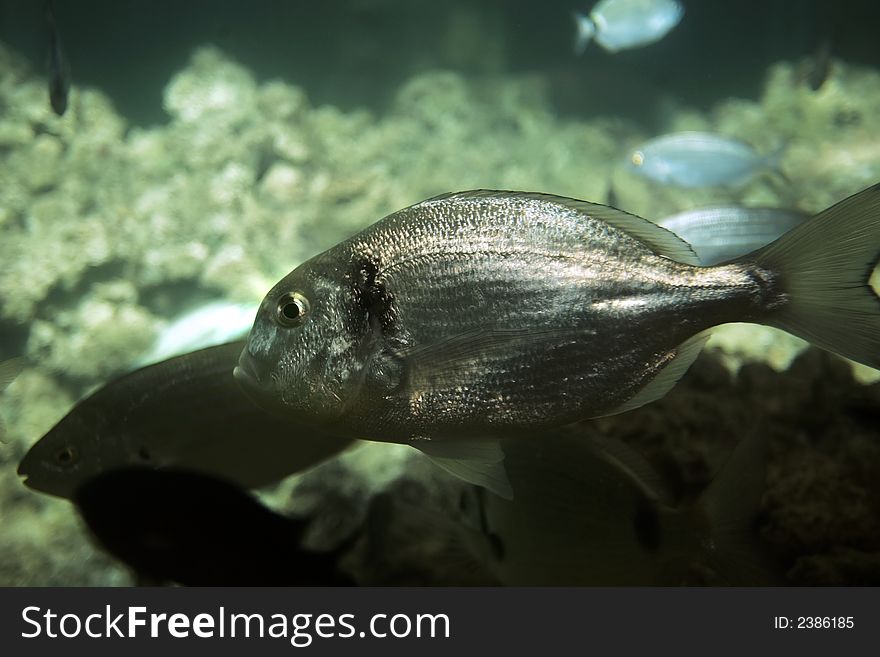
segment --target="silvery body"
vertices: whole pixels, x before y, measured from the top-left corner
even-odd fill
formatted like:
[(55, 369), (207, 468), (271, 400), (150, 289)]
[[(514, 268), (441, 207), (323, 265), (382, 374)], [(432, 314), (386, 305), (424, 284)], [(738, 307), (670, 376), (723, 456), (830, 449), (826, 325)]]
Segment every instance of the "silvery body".
[(676, 0), (602, 0), (595, 5), (588, 16), (575, 12), (576, 32), (575, 53), (582, 53), (589, 42), (592, 38), (609, 52), (648, 45), (661, 39), (681, 21), (684, 11), (683, 5)]
[(678, 132), (656, 137), (635, 149), (630, 156), (628, 164), (635, 172), (658, 183), (686, 188), (697, 188), (715, 186), (738, 186), (744, 184), (760, 171), (778, 166), (781, 152), (765, 155), (759, 154), (748, 144), (732, 138), (705, 132)]
[[(401, 442), (509, 435), (622, 411), (661, 397), (698, 353), (700, 331), (731, 321), (755, 321), (782, 326), (822, 346), (877, 367), (877, 297), (848, 280), (852, 278), (868, 290), (865, 259), (876, 263), (880, 193), (874, 187), (835, 206), (750, 258), (717, 267), (700, 267), (690, 248), (666, 229), (609, 207), (546, 195), (482, 191), (445, 195), (399, 211), (299, 266), (265, 296), (236, 372), (237, 378), (261, 403), (277, 407), (299, 421), (319, 424), (323, 430), (372, 439)], [(845, 330), (840, 320), (848, 311), (861, 313)], [(850, 233), (864, 234), (865, 243), (842, 239)], [(816, 250), (822, 250), (822, 263), (816, 267)]]
[(764, 246), (808, 219), (810, 215), (797, 210), (778, 208), (753, 208), (730, 205), (697, 208), (680, 212), (660, 219), (656, 223), (684, 239), (694, 250), (704, 265), (712, 265), (741, 256)]

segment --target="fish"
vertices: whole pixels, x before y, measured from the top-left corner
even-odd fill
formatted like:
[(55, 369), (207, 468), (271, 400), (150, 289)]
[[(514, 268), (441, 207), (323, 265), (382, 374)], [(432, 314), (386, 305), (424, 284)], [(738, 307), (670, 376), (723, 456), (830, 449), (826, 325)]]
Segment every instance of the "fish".
[(254, 311), (253, 305), (220, 300), (200, 305), (183, 313), (164, 328), (148, 351), (142, 355), (136, 363), (140, 366), (144, 366), (207, 347), (242, 339), (251, 327)]
[(62, 48), (54, 12), (54, 3), (50, 0), (46, 4), (46, 14), (49, 36), (49, 81), (48, 85), (50, 104), (52, 109), (59, 117), (64, 115), (68, 106), (68, 100), (71, 82), (71, 73), (69, 63)]
[(689, 188), (699, 188), (717, 186), (729, 186), (734, 187), (743, 185), (760, 172), (769, 169), (779, 170), (782, 154), (782, 148), (768, 155), (758, 154), (749, 144), (729, 137), (707, 132), (687, 131), (667, 134), (648, 141), (632, 151), (627, 162), (630, 169), (642, 176), (661, 184)]
[(684, 7), (676, 0), (602, 0), (594, 6), (589, 15), (578, 12), (573, 12), (576, 28), (576, 33), (574, 49), (576, 54), (583, 53), (590, 41), (594, 40), (606, 50), (613, 53), (625, 49), (642, 47), (658, 41), (668, 34), (683, 19)]
[(410, 503), (386, 499), (381, 533), (377, 532), (372, 509), (367, 521), (369, 546), (366, 570), (390, 568), (408, 546), (424, 551), (432, 547), (432, 558), (455, 585), (617, 586), (622, 585), (765, 585), (778, 582), (780, 570), (761, 544), (753, 526), (765, 486), (766, 434), (760, 424), (745, 434), (709, 485), (695, 498), (674, 501), (667, 485), (638, 451), (583, 424), (549, 431), (540, 442), (521, 436), (502, 439), (501, 446), (517, 496), (512, 501), (473, 487), (473, 503), (482, 519), (476, 524)]
[(713, 265), (742, 256), (763, 247), (808, 219), (810, 215), (799, 210), (778, 208), (753, 208), (734, 205), (702, 207), (677, 213), (660, 219), (656, 223), (678, 235), (692, 247), (703, 265)]
[(348, 447), (352, 440), (290, 425), (289, 419), (273, 416), (255, 405), (236, 384), (232, 371), (245, 342), (239, 341), (186, 354), (130, 373), (108, 383), (83, 400), (30, 448), (17, 469), (30, 489), (71, 500), (81, 486), (98, 475), (123, 467), (182, 468), (222, 478), (246, 488), (262, 487), (316, 464)]
[[(25, 360), (21, 357), (15, 357), (10, 359), (0, 362), (0, 393), (3, 393), (10, 384), (14, 381), (24, 368)], [(7, 429), (1, 417), (0, 419), (0, 443), (5, 443), (7, 440)]]
[(652, 222), (607, 206), (545, 194), (483, 190), (442, 195), (400, 210), (298, 266), (266, 293), (234, 373), (247, 393), (263, 407), (329, 433), (414, 446), (463, 479), (512, 496), (497, 438), (514, 434), (537, 436), (549, 428), (628, 411), (665, 396), (697, 357), (711, 328), (733, 321), (775, 326), (869, 367), (880, 368), (880, 301), (867, 282), (880, 256), (880, 183), (835, 204), (763, 248), (721, 266), (703, 267), (688, 243)]
[(339, 558), (351, 547), (352, 536), (330, 552), (314, 552), (303, 547), (303, 539), (310, 523), (307, 519), (288, 518), (272, 511), (234, 484), (208, 474), (176, 469), (159, 470), (130, 466), (104, 472), (87, 481), (76, 493), (73, 500), (86, 525), (101, 547), (134, 570), (140, 580), (158, 583), (172, 582), (189, 586), (352, 586), (355, 580), (339, 568)]
[(583, 431), (557, 431), (541, 441), (519, 438), (503, 441), (502, 446), (511, 482), (518, 494), (513, 501), (490, 494), (482, 496), (486, 535), (493, 536), (496, 544), (489, 570), (507, 585), (673, 585), (692, 584), (735, 585), (767, 584), (774, 579), (776, 568), (762, 550), (752, 526), (764, 491), (766, 438), (758, 428), (744, 437), (716, 476), (696, 500), (675, 504), (664, 483), (643, 457), (620, 441)]
[(808, 58), (799, 66), (798, 71), (799, 76), (809, 89), (815, 92), (821, 89), (830, 76), (833, 70), (832, 48), (830, 39), (826, 37), (820, 42), (812, 56)]

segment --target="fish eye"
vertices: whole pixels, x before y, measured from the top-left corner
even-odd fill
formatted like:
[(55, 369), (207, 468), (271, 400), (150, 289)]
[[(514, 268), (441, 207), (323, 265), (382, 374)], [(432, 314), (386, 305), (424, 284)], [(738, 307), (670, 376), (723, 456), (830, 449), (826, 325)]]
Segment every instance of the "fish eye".
[(72, 446), (67, 445), (58, 450), (55, 455), (55, 460), (59, 465), (66, 466), (73, 465), (78, 459), (78, 451)]
[(276, 305), (276, 320), (281, 326), (288, 327), (293, 327), (299, 325), (308, 313), (310, 308), (309, 302), (307, 298), (298, 292), (290, 292), (283, 295), (278, 301)]

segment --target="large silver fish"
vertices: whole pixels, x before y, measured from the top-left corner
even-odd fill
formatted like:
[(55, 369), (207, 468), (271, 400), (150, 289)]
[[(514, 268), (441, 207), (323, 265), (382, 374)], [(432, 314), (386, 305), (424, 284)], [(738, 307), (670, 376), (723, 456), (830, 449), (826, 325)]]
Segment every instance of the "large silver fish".
[(688, 245), (672, 233), (645, 220), (610, 207), (548, 195), (493, 191), (464, 192), (437, 197), (397, 212), (298, 267), (275, 286), (263, 300), (236, 371), (236, 378), (262, 403), (287, 413), (293, 420), (354, 437), (413, 444), (428, 453), (452, 461), (501, 461), (498, 450), (478, 451), (478, 439), (520, 432), (534, 434), (545, 428), (632, 409), (665, 395), (696, 357), (704, 341), (703, 332), (719, 324), (745, 321), (777, 326), (866, 365), (880, 368), (880, 301), (867, 282), (880, 254), (880, 188), (879, 184), (833, 206), (766, 247), (731, 263), (702, 268)]
[(28, 488), (70, 499), (83, 484), (109, 471), (131, 466), (184, 469), (226, 479), (246, 488), (265, 485), (320, 462), (348, 446), (351, 440), (292, 425), (289, 420), (266, 413), (243, 394), (230, 372), (244, 344), (239, 341), (190, 353), (132, 372), (101, 388), (79, 403), (27, 452), (18, 469)]

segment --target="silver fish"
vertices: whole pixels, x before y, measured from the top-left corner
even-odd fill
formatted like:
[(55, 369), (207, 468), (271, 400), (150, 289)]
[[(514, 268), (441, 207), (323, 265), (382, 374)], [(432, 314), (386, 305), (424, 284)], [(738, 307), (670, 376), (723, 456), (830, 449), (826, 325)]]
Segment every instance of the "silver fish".
[(256, 406), (242, 392), (230, 373), (244, 343), (239, 341), (183, 355), (127, 374), (103, 387), (78, 404), (27, 452), (17, 471), (26, 485), (35, 490), (70, 499), (83, 484), (97, 476), (120, 467), (135, 466), (185, 469), (226, 479), (245, 487), (260, 487), (318, 463), (348, 446), (352, 440), (292, 426), (286, 418), (276, 418)]
[(763, 247), (808, 219), (810, 215), (798, 210), (778, 208), (753, 208), (732, 205), (697, 208), (670, 215), (655, 223), (675, 233), (692, 247), (703, 265), (712, 265), (739, 257)]
[(741, 141), (712, 133), (700, 132), (678, 132), (657, 137), (636, 148), (630, 155), (628, 164), (632, 170), (647, 178), (662, 184), (690, 188), (717, 186), (742, 186), (763, 169), (778, 169), (782, 152), (778, 151), (768, 155), (760, 155), (749, 145)]
[(583, 52), (590, 41), (594, 40), (607, 51), (614, 52), (624, 49), (641, 47), (659, 41), (680, 22), (684, 13), (684, 7), (676, 0), (601, 0), (593, 8), (588, 16), (578, 12), (573, 12), (576, 25), (575, 51), (578, 55)]
[(250, 328), (254, 310), (252, 305), (225, 301), (215, 301), (192, 308), (169, 323), (156, 339), (152, 347), (137, 361), (140, 366), (154, 363), (210, 346), (243, 339)]
[[(870, 367), (880, 367), (880, 302), (866, 282), (880, 254), (880, 188), (879, 184), (831, 207), (765, 248), (720, 267), (700, 267), (693, 251), (680, 238), (648, 221), (610, 207), (548, 195), (483, 190), (443, 195), (399, 211), (294, 269), (264, 298), (234, 374), (259, 403), (327, 432), (384, 441), (409, 443), (442, 460), (453, 471), (487, 472), (505, 490), (499, 450), (476, 448), (485, 439), (520, 432), (534, 435), (549, 427), (632, 409), (665, 395), (695, 359), (705, 341), (704, 330), (736, 320), (777, 326)], [(494, 467), (472, 467), (478, 461)]]

